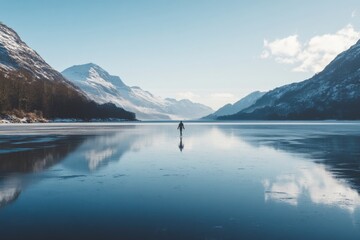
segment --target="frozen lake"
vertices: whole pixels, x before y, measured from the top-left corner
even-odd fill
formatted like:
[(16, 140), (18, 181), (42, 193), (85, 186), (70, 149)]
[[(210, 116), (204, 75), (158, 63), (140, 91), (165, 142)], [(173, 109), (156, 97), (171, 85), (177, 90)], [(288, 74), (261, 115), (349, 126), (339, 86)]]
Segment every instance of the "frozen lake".
[(0, 125), (0, 239), (360, 239), (360, 122), (260, 122), (248, 123), (187, 123), (181, 140), (176, 129), (178, 123), (68, 124)]

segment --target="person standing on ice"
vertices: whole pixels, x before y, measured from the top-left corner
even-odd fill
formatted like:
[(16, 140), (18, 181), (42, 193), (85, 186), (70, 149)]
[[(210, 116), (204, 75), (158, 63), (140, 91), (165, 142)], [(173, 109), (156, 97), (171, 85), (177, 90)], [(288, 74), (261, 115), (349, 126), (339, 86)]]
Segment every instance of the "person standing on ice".
[(180, 130), (180, 136), (182, 136), (182, 130), (185, 129), (184, 125), (182, 121), (181, 120), (177, 128), (178, 129)]

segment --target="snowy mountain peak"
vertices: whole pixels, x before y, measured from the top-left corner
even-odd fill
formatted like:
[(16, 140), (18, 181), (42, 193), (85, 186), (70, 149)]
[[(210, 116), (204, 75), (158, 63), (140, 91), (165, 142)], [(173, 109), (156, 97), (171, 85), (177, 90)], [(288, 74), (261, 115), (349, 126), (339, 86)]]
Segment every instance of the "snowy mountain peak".
[(72, 80), (70, 81), (88, 82), (89, 84), (101, 86), (105, 88), (111, 89), (120, 88), (128, 88), (118, 76), (113, 76), (109, 74), (109, 73), (99, 66), (93, 63), (86, 64), (80, 65), (75, 65), (69, 68), (65, 69), (62, 73), (66, 78)]
[(86, 93), (89, 98), (99, 103), (111, 102), (125, 109), (135, 112), (138, 119), (147, 120), (184, 119), (192, 119), (199, 118), (204, 115), (212, 112), (212, 109), (201, 104), (194, 103), (188, 100), (176, 101), (178, 100), (170, 100), (155, 96), (151, 93), (142, 89), (138, 86), (130, 87), (124, 84), (118, 76), (113, 76), (97, 65), (92, 63), (81, 65), (76, 65), (67, 69), (62, 72), (63, 75)]
[(22, 41), (17, 33), (13, 30), (5, 25), (0, 23), (0, 56), (1, 54), (0, 63), (0, 69), (11, 71), (22, 69), (32, 73), (37, 79), (44, 78), (51, 80), (62, 79), (62, 76), (57, 72), (40, 57), (34, 50), (29, 47)]

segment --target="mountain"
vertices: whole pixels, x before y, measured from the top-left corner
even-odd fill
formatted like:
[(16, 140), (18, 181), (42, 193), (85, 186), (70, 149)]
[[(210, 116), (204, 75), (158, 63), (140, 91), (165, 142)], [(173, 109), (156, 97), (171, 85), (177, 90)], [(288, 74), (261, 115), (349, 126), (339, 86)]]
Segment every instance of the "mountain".
[(9, 112), (15, 110), (20, 110), (26, 112), (40, 112), (44, 117), (51, 118), (79, 118), (83, 119), (100, 118), (111, 118), (134, 119), (135, 115), (110, 103), (100, 105), (87, 98), (85, 94), (66, 79), (49, 65), (32, 49), (23, 42), (15, 31), (0, 22), (0, 112)]
[(204, 119), (215, 119), (221, 116), (232, 115), (241, 111), (242, 110), (247, 108), (254, 104), (259, 98), (263, 96), (266, 92), (255, 91), (246, 96), (235, 103), (234, 104), (230, 104), (230, 103), (225, 105), (213, 113), (203, 118)]
[(330, 63), (325, 67), (323, 71), (304, 81), (283, 86), (270, 91), (260, 98), (251, 106), (233, 115), (220, 117), (219, 119), (226, 120), (245, 119), (288, 120), (322, 120), (326, 119), (349, 120), (360, 119), (360, 40), (355, 45), (340, 54)]
[(204, 105), (185, 100), (165, 99), (155, 96), (149, 92), (144, 90), (139, 87), (129, 87), (117, 76), (113, 76), (97, 65), (92, 63), (81, 65), (76, 65), (66, 69), (62, 72), (63, 76), (86, 93), (89, 98), (99, 103), (111, 102), (118, 106), (136, 113), (137, 119), (148, 120), (184, 119), (196, 119), (212, 112), (212, 109)]

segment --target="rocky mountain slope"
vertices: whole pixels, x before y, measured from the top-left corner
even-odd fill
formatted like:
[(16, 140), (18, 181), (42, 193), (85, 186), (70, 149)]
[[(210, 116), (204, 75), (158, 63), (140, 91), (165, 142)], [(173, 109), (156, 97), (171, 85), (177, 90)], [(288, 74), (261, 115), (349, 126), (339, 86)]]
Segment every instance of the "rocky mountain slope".
[(245, 119), (296, 120), (319, 120), (330, 119), (347, 120), (360, 119), (360, 41), (359, 41), (349, 49), (338, 55), (323, 71), (304, 81), (283, 86), (270, 91), (256, 101), (256, 103), (234, 115), (221, 117), (218, 119), (227, 120)]

